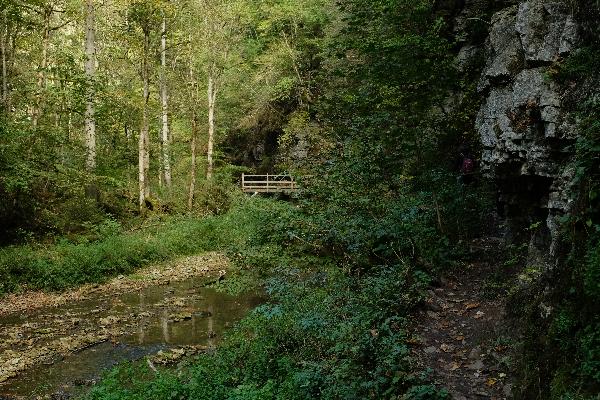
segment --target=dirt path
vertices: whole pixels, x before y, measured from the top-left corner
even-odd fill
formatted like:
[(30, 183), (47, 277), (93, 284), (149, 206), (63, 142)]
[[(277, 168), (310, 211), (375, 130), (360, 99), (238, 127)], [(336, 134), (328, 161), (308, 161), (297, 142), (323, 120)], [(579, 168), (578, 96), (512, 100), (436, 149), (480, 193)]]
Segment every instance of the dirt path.
[(490, 279), (502, 268), (502, 241), (496, 238), (486, 238), (472, 243), (471, 252), (475, 261), (455, 271), (441, 282), (440, 286), (429, 292), (426, 309), (421, 312), (414, 332), (418, 345), (413, 351), (422, 370), (429, 370), (436, 385), (447, 389), (453, 399), (460, 400), (483, 399), (507, 399), (511, 397), (512, 380), (511, 365), (511, 348), (514, 343), (515, 331), (506, 317), (504, 296), (491, 295), (486, 288), (490, 283)]

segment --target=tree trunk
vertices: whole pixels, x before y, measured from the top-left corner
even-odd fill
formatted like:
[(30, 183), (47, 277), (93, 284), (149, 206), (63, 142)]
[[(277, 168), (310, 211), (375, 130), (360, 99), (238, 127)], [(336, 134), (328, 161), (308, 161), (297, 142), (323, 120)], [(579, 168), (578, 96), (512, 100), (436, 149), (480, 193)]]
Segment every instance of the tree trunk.
[(6, 8), (3, 13), (3, 20), (1, 36), (0, 41), (0, 50), (2, 54), (2, 87), (1, 98), (4, 110), (8, 113), (8, 93), (7, 70), (7, 55), (6, 55), (8, 44), (7, 46), (8, 32), (8, 14)]
[(216, 96), (217, 90), (214, 78), (211, 72), (209, 72), (208, 83), (208, 137), (207, 160), (207, 169), (206, 176), (207, 180), (212, 179), (214, 164), (213, 158), (214, 146), (215, 118), (214, 116), (215, 112), (215, 108)]
[(143, 96), (143, 105), (141, 126), (138, 146), (139, 154), (138, 164), (139, 184), (139, 200), (140, 212), (144, 213), (146, 206), (146, 200), (149, 196), (149, 184), (148, 180), (149, 158), (149, 129), (148, 112), (149, 90), (148, 51), (149, 53), (149, 32), (145, 30), (144, 37), (142, 64)]
[(197, 157), (196, 158), (197, 148), (197, 138), (198, 124), (197, 115), (194, 109), (192, 111), (192, 121), (191, 156), (190, 185), (189, 189), (188, 202), (188, 207), (189, 211), (192, 211), (194, 202), (194, 197), (196, 181)]
[(164, 183), (167, 188), (171, 188), (171, 169), (170, 160), (169, 131), (168, 108), (168, 97), (166, 71), (166, 42), (167, 38), (166, 17), (163, 15), (161, 42), (161, 83), (160, 88), (161, 92), (162, 114), (162, 129), (161, 136), (162, 158), (162, 164), (164, 175)]
[[(158, 132), (159, 153), (158, 162), (158, 171), (159, 169), (158, 178), (158, 185), (161, 189), (163, 186), (164, 175), (163, 164), (163, 151), (162, 128), (162, 112), (160, 116), (159, 114), (159, 126), (161, 127)], [(160, 91), (162, 92), (162, 88)]]
[[(192, 54), (191, 48), (190, 48), (189, 73), (191, 88), (191, 125), (192, 129), (191, 136), (191, 158), (190, 183), (188, 197), (188, 210), (193, 211), (194, 198), (196, 181), (197, 157), (198, 119), (195, 106), (198, 97), (197, 86), (194, 73)], [(190, 46), (192, 41), (190, 37)]]
[(7, 34), (6, 41), (7, 49), (6, 54), (7, 60), (6, 64), (7, 76), (7, 88), (6, 109), (10, 111), (12, 110), (11, 102), (12, 100), (10, 84), (8, 81), (10, 78), (11, 73), (14, 69), (14, 54), (16, 53), (17, 45), (18, 30), (11, 26), (12, 30), (7, 28)]
[(86, 29), (85, 52), (86, 55), (85, 68), (86, 79), (87, 83), (85, 120), (86, 142), (86, 148), (87, 152), (86, 167), (87, 171), (91, 173), (95, 170), (96, 164), (96, 134), (95, 111), (94, 99), (95, 97), (95, 88), (96, 60), (95, 55), (96, 51), (95, 38), (95, 19), (94, 0), (86, 0), (87, 9), (86, 20)]
[(44, 95), (43, 92), (46, 85), (46, 71), (48, 64), (48, 51), (51, 28), (50, 28), (52, 13), (53, 12), (51, 4), (44, 9), (44, 23), (42, 43), (42, 51), (41, 60), (38, 73), (37, 90), (34, 107), (32, 114), (32, 125), (35, 130), (37, 128), (42, 111), (42, 104)]

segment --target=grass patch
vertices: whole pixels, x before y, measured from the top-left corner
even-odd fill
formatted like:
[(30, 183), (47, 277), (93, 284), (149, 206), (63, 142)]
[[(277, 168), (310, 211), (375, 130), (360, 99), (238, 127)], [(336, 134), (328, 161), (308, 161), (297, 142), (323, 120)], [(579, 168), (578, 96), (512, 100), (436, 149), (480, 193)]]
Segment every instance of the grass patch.
[(166, 261), (177, 257), (209, 251), (225, 251), (236, 249), (234, 256), (250, 245), (259, 247), (263, 239), (257, 236), (262, 231), (260, 227), (277, 219), (280, 214), (290, 212), (289, 205), (266, 199), (244, 199), (238, 199), (227, 214), (200, 218), (189, 216), (171, 217), (132, 232), (126, 232), (115, 221), (96, 228), (95, 240), (85, 240), (78, 242), (62, 239), (53, 244), (44, 246), (36, 245), (13, 246), (0, 249), (0, 295), (27, 289), (61, 290), (87, 283), (104, 281), (108, 278), (122, 274), (129, 274), (150, 263)]

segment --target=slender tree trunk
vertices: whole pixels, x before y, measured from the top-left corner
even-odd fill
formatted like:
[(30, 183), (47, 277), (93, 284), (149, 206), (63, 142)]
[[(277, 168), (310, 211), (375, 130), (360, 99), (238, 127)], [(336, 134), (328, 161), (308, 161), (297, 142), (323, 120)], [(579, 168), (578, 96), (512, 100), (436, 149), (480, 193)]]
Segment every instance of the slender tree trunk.
[(162, 158), (162, 164), (164, 175), (164, 183), (167, 188), (171, 188), (171, 176), (169, 132), (168, 107), (168, 96), (166, 72), (166, 46), (167, 34), (166, 17), (163, 15), (161, 42), (161, 83), (160, 88), (161, 92), (162, 114), (162, 127), (161, 136)]
[(188, 207), (189, 211), (192, 211), (194, 202), (194, 198), (196, 181), (197, 157), (197, 148), (198, 126), (198, 121), (197, 114), (194, 108), (192, 111), (192, 117), (191, 124), (192, 122), (191, 155), (190, 184), (189, 190), (188, 201)]
[(7, 29), (7, 34), (6, 41), (8, 49), (6, 53), (7, 61), (6, 65), (7, 75), (7, 80), (6, 82), (7, 86), (6, 109), (10, 111), (12, 109), (11, 102), (12, 99), (10, 85), (8, 81), (10, 72), (14, 70), (14, 55), (16, 51), (17, 45), (18, 30), (13, 28), (13, 31)]
[(149, 51), (149, 32), (145, 30), (144, 37), (142, 68), (143, 92), (143, 105), (141, 126), (138, 146), (139, 154), (138, 164), (139, 192), (139, 200), (140, 212), (144, 214), (146, 200), (149, 196), (149, 184), (148, 180), (149, 158), (148, 150), (149, 148), (149, 130), (148, 113), (149, 89), (148, 53)]
[(38, 74), (37, 88), (38, 92), (35, 97), (35, 102), (32, 114), (32, 125), (35, 130), (37, 128), (42, 111), (43, 93), (42, 93), (46, 85), (46, 71), (48, 64), (48, 51), (51, 28), (50, 28), (52, 12), (51, 6), (44, 9), (44, 23), (42, 43), (42, 48), (41, 61)]
[(8, 90), (7, 67), (7, 55), (6, 55), (8, 44), (7, 46), (8, 32), (8, 14), (6, 8), (3, 12), (3, 20), (1, 36), (0, 41), (0, 50), (2, 54), (2, 87), (1, 98), (2, 102), (5, 112), (8, 112)]
[(87, 84), (85, 120), (86, 142), (87, 157), (86, 162), (86, 168), (88, 172), (93, 172), (96, 167), (96, 134), (95, 111), (94, 99), (95, 97), (95, 90), (94, 83), (96, 71), (96, 60), (95, 56), (96, 52), (95, 35), (95, 17), (94, 0), (86, 0), (87, 11), (86, 18), (86, 28), (85, 51), (86, 56), (85, 67), (85, 72)]
[(213, 78), (212, 72), (209, 72), (208, 83), (208, 138), (207, 161), (207, 170), (206, 174), (207, 180), (212, 179), (214, 164), (213, 158), (214, 146), (215, 120), (215, 108), (216, 96), (217, 90), (214, 77)]
[(162, 129), (162, 112), (159, 118), (159, 126), (161, 126), (161, 127), (158, 132), (159, 153), (158, 162), (159, 173), (158, 174), (158, 184), (161, 189), (163, 186), (164, 175), (163, 162), (163, 150)]
[(144, 148), (145, 146), (144, 159), (144, 166), (145, 182), (146, 182), (144, 194), (146, 199), (149, 199), (150, 195), (150, 183), (149, 176), (150, 154), (150, 146), (149, 125), (147, 115), (147, 109), (146, 112), (146, 122), (145, 127), (146, 131)]
[(69, 107), (67, 123), (67, 138), (69, 142), (71, 140), (72, 124), (72, 114), (71, 107)]
[(191, 158), (190, 181), (188, 196), (188, 207), (189, 211), (193, 210), (194, 199), (196, 180), (197, 158), (197, 149), (198, 127), (198, 118), (195, 106), (198, 97), (197, 84), (195, 77), (193, 65), (192, 52), (191, 45), (192, 41), (190, 36), (190, 48), (189, 73), (191, 88), (191, 125), (192, 129), (191, 136)]

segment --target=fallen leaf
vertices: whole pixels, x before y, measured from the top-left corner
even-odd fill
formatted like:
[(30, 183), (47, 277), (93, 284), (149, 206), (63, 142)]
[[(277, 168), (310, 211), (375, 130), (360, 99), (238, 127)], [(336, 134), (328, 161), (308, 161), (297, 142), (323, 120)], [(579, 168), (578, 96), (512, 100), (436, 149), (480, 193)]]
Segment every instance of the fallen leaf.
[(433, 319), (439, 319), (439, 314), (437, 312), (431, 311), (427, 311), (427, 316)]
[(406, 343), (407, 343), (411, 345), (417, 345), (421, 344), (421, 342), (420, 338), (416, 337), (412, 337), (408, 339), (407, 338)]
[(460, 368), (460, 365), (458, 363), (454, 362), (453, 362), (450, 368), (450, 371), (452, 371), (456, 370)]
[(464, 336), (460, 335), (461, 336), (456, 336), (455, 339), (457, 341), (462, 341), (466, 338)]
[(497, 379), (493, 378), (488, 378), (486, 382), (486, 385), (490, 387), (494, 386), (497, 382)]
[(480, 306), (480, 303), (468, 303), (465, 307), (466, 310), (469, 310), (477, 308)]
[(450, 352), (454, 350), (454, 346), (443, 343), (440, 347), (441, 350), (447, 353), (448, 352)]
[(483, 312), (479, 311), (475, 314), (474, 318), (477, 319), (479, 319), (483, 317), (485, 314)]

